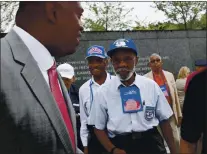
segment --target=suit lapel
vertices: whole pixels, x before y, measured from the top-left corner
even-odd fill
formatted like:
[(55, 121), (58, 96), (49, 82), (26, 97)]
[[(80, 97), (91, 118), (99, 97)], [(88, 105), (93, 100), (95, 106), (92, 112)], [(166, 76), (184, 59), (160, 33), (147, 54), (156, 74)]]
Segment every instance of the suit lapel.
[(15, 60), (23, 64), (23, 68), (21, 73), (28, 86), (37, 99), (38, 101), (44, 109), (54, 128), (57, 133), (67, 152), (68, 153), (73, 153), (72, 150), (71, 144), (68, 133), (67, 134), (67, 129), (65, 125), (60, 112), (45, 80), (36, 62), (30, 53), (28, 49), (19, 37), (14, 31), (11, 31), (11, 32), (7, 34), (6, 38), (9, 43), (11, 46), (13, 55)]
[(153, 80), (154, 80), (153, 75), (151, 70), (148, 75), (149, 78)]
[(169, 91), (172, 103), (173, 104), (174, 100), (173, 93), (174, 95), (174, 91), (172, 87), (171, 83), (170, 79), (171, 80), (169, 75), (168, 77), (168, 74), (163, 70), (164, 75), (168, 85), (169, 89)]

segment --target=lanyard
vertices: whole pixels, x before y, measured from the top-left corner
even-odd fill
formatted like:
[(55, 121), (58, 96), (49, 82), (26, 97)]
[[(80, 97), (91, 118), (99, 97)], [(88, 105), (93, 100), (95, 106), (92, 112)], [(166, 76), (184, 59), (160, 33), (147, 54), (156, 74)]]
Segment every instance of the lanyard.
[[(92, 89), (93, 82), (91, 78), (89, 86), (90, 88), (90, 110), (91, 110), (93, 99), (94, 98), (93, 93), (93, 87)], [(111, 73), (110, 75), (110, 80), (111, 78)]]
[[(84, 109), (87, 116), (89, 116), (89, 112), (91, 111), (92, 104), (94, 96), (93, 95), (93, 87), (92, 89), (93, 82), (91, 78), (89, 86), (90, 88), (90, 111), (87, 111), (86, 103), (84, 106)], [(110, 80), (111, 78), (111, 74), (109, 74), (110, 76)]]
[[(163, 80), (165, 85), (166, 84), (167, 86), (167, 82), (164, 75), (163, 70), (161, 73), (162, 82)], [(155, 82), (157, 83), (154, 73), (153, 72), (153, 77)]]
[[(172, 99), (170, 91), (169, 86), (166, 79), (163, 71), (161, 73), (161, 77), (165, 84), (168, 92), (171, 103), (172, 103)], [(155, 83), (156, 81), (156, 79), (154, 74), (153, 72), (153, 76)]]

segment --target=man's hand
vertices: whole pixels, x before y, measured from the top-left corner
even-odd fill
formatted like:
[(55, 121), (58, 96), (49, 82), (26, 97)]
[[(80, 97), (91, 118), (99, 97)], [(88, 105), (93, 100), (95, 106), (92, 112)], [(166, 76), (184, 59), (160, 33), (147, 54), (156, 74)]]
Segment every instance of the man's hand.
[(126, 154), (126, 152), (124, 150), (117, 148), (113, 151), (113, 154)]
[(84, 154), (88, 154), (88, 147), (84, 147)]

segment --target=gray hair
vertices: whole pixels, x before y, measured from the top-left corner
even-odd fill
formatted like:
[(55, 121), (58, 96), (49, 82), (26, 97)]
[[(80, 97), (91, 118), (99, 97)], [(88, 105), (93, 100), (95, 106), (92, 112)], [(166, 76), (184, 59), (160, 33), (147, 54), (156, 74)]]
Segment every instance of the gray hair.
[(155, 56), (159, 58), (161, 60), (162, 60), (161, 56), (159, 54), (155, 53), (151, 54), (151, 56), (149, 58), (149, 63), (151, 58), (151, 57)]

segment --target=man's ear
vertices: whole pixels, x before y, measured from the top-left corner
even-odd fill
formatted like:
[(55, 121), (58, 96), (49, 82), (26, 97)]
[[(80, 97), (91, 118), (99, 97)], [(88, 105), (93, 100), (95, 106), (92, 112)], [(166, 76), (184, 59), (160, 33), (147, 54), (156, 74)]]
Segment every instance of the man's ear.
[(45, 10), (47, 19), (52, 23), (55, 23), (57, 21), (56, 12), (57, 14), (56, 10), (57, 12), (55, 5), (57, 5), (53, 2), (45, 2)]

